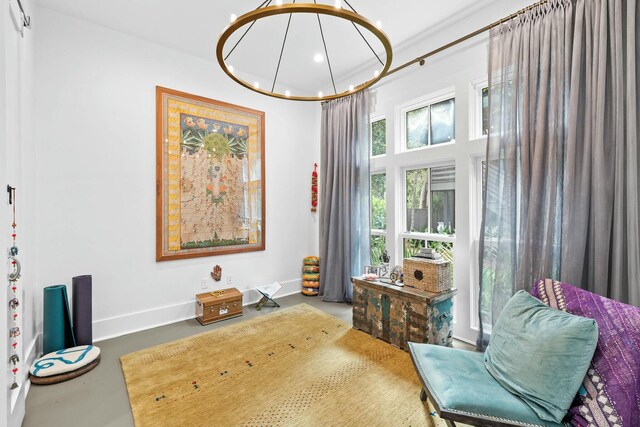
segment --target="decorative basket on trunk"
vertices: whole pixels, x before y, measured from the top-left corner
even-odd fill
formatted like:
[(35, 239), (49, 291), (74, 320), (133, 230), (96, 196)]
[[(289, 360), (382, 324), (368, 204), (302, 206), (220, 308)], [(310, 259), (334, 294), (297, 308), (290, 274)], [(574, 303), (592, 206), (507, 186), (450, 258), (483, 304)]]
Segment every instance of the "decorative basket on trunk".
[(417, 258), (405, 258), (403, 263), (404, 279), (404, 284), (418, 289), (433, 292), (442, 292), (451, 289), (453, 285), (451, 269), (451, 263), (445, 259), (432, 260)]

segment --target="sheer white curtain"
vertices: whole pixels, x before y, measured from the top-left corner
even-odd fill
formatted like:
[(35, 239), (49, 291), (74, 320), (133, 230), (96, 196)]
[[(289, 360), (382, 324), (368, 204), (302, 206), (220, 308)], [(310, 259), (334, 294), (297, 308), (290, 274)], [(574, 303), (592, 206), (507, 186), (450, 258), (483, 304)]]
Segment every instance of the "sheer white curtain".
[[(507, 300), (519, 289), (530, 289), (535, 279), (546, 277), (555, 278), (624, 302), (640, 305), (640, 275), (637, 122), (637, 14), (635, 1), (611, 0), (551, 0), (491, 30), (489, 57), (489, 98), (490, 120), (480, 253), (480, 317), (484, 332), (494, 323)], [(481, 331), (479, 344), (486, 340)]]

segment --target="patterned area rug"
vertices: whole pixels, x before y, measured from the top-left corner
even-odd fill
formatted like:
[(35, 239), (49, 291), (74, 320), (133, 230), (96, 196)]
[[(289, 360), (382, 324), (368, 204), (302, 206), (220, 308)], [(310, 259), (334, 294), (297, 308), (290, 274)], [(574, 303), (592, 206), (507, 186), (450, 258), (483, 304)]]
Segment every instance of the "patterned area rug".
[(278, 426), (285, 425), (308, 426), (445, 426), (444, 422), (433, 412), (433, 408), (419, 400), (420, 383), (407, 353), (357, 330), (339, 320), (305, 304), (301, 304), (265, 316), (122, 356), (121, 361), (136, 426)]

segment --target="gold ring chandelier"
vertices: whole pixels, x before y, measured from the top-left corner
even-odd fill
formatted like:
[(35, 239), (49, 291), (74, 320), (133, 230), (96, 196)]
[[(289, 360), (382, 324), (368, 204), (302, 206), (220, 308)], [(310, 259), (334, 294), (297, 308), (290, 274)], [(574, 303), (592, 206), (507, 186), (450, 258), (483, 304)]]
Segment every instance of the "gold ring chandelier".
[[(283, 99), (301, 101), (325, 101), (340, 98), (368, 88), (382, 78), (390, 68), (392, 60), (392, 48), (388, 37), (380, 28), (380, 23), (375, 24), (355, 11), (347, 1), (345, 1), (350, 10), (341, 7), (340, 0), (336, 1), (335, 6), (313, 3), (297, 3), (282, 4), (282, 0), (276, 1), (276, 5), (271, 5), (273, 0), (263, 2), (258, 8), (240, 16), (231, 15), (231, 23), (224, 30), (217, 41), (216, 55), (220, 66), (229, 77), (246, 88), (265, 95)], [(275, 92), (275, 88), (292, 17), (295, 14), (316, 14), (328, 65), (328, 69), (334, 93), (326, 95), (319, 91), (318, 96), (297, 96), (287, 91), (283, 93)], [(229, 57), (258, 20), (273, 16), (290, 14), (278, 60), (271, 90), (262, 89), (256, 83), (252, 84), (238, 77), (232, 67), (226, 63)], [(358, 85), (352, 85), (346, 90), (341, 92), (337, 91), (323, 31), (320, 15), (336, 17), (350, 22), (365, 42), (377, 60), (383, 67), (381, 71), (376, 71), (373, 78)], [(384, 48), (386, 57), (384, 63), (357, 26), (362, 27), (370, 32), (379, 40)], [(249, 25), (234, 46), (225, 54), (225, 44), (234, 33), (245, 25)]]

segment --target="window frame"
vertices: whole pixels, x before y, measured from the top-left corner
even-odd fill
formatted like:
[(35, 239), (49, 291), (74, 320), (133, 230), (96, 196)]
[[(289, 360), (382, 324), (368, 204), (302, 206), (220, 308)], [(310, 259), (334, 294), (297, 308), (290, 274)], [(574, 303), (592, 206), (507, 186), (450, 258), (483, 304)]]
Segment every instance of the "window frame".
[[(372, 210), (371, 203), (371, 189), (372, 175), (385, 174), (385, 208), (388, 214), (389, 210), (388, 185), (389, 181), (387, 171), (385, 167), (375, 167), (377, 162), (386, 158), (389, 151), (388, 127), (389, 125), (387, 117), (385, 114), (369, 114), (369, 132), (370, 130), (369, 147), (370, 171), (369, 170), (370, 182), (370, 194), (369, 198), (370, 208), (369, 207), (370, 215)], [(385, 153), (373, 156), (373, 123), (381, 120), (385, 120)], [(389, 218), (386, 214), (386, 220), (385, 229), (383, 230), (373, 228), (372, 218), (370, 218), (370, 222), (369, 233), (370, 237), (375, 236), (383, 237), (385, 242), (385, 250), (388, 250), (388, 240), (387, 231), (389, 227)], [(378, 265), (378, 260), (371, 259), (370, 262), (375, 265)], [(369, 253), (371, 253), (372, 244), (370, 241), (369, 249)]]
[(487, 75), (483, 75), (470, 81), (469, 86), (469, 141), (486, 139), (489, 135), (483, 135), (482, 124), (482, 90), (489, 87)]
[(434, 145), (430, 144), (424, 147), (412, 148), (406, 148), (406, 141), (407, 134), (406, 130), (407, 122), (406, 116), (408, 112), (436, 104), (443, 101), (453, 99), (455, 106), (456, 98), (455, 87), (451, 86), (411, 100), (396, 107), (396, 114), (395, 123), (397, 124), (396, 133), (396, 138), (395, 153), (401, 153), (414, 152), (439, 147), (454, 145), (456, 141), (456, 125), (457, 105), (454, 109), (454, 137), (451, 141)]

